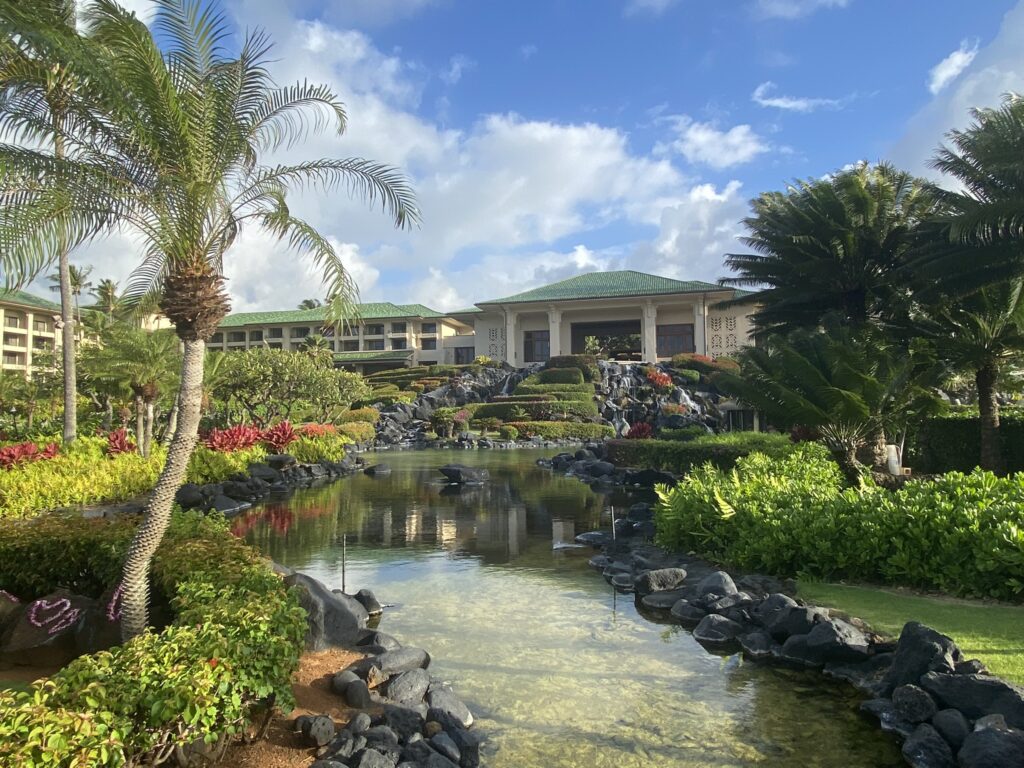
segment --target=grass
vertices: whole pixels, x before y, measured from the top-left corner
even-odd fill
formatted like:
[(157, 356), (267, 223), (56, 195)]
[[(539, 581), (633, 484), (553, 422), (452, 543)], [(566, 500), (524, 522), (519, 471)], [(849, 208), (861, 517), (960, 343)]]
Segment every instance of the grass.
[(956, 641), (967, 658), (977, 658), (983, 661), (994, 674), (1018, 684), (1024, 684), (1024, 606), (977, 602), (952, 598), (924, 596), (907, 592), (878, 588), (819, 583), (800, 582), (799, 596), (811, 603), (834, 608), (867, 621), (880, 633), (897, 636), (906, 622), (917, 621), (948, 635)]

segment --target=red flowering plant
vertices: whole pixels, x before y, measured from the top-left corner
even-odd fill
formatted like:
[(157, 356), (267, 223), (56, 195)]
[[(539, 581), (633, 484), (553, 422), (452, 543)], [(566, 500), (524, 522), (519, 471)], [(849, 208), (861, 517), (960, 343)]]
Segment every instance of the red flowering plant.
[(0, 448), (0, 468), (10, 469), (21, 464), (53, 458), (59, 453), (59, 446), (55, 443), (49, 443), (43, 449), (31, 441), (7, 446)]
[(135, 452), (137, 448), (136, 444), (131, 440), (126, 429), (121, 428), (113, 430), (107, 434), (107, 446), (106, 451), (109, 456), (113, 456)]
[(673, 403), (666, 403), (661, 406), (661, 413), (667, 416), (674, 415), (682, 415), (687, 413), (688, 409), (685, 405)]
[(337, 428), (332, 424), (325, 424), (312, 423), (301, 426), (300, 431), (302, 436), (315, 438), (318, 437), (331, 436), (337, 434)]
[(250, 425), (240, 424), (223, 429), (212, 429), (204, 441), (204, 445), (211, 450), (227, 453), (250, 448), (264, 440), (264, 433), (256, 427)]
[(289, 421), (283, 421), (262, 433), (262, 441), (267, 449), (276, 453), (281, 453), (289, 445), (300, 437)]
[(657, 390), (662, 391), (673, 388), (673, 380), (671, 376), (654, 368), (652, 368), (647, 371), (646, 377), (649, 384)]
[(637, 422), (631, 426), (626, 435), (626, 439), (651, 439), (653, 436), (653, 428), (649, 423), (643, 422)]

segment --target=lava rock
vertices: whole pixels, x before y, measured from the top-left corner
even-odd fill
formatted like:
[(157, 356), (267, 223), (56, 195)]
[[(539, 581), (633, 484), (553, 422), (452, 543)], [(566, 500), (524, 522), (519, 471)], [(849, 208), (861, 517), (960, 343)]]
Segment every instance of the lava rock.
[(392, 471), (391, 467), (385, 463), (380, 463), (368, 467), (363, 470), (365, 475), (372, 476), (376, 476), (390, 474)]
[(958, 754), (959, 768), (1024, 768), (1024, 731), (1012, 730), (983, 729), (985, 730), (975, 731), (966, 736), (963, 745)]
[(403, 741), (407, 742), (415, 736), (419, 737), (424, 725), (424, 715), (416, 709), (402, 705), (385, 704), (383, 708), (385, 722)]
[(203, 507), (205, 502), (205, 498), (199, 485), (194, 483), (184, 483), (178, 490), (175, 495), (175, 501), (184, 509), (194, 509)]
[(413, 669), (390, 679), (387, 685), (387, 696), (394, 701), (403, 702), (416, 702), (421, 701), (426, 693), (430, 683), (429, 675), (425, 669)]
[(360, 679), (351, 682), (346, 686), (345, 693), (345, 697), (346, 701), (350, 707), (358, 709), (366, 709), (371, 705), (372, 701), (367, 683)]
[(719, 615), (709, 614), (703, 618), (693, 631), (694, 638), (702, 644), (714, 647), (722, 647), (732, 645), (738, 636), (744, 632), (743, 625)]
[(687, 572), (681, 568), (663, 568), (645, 572), (636, 578), (634, 582), (634, 589), (636, 594), (642, 597), (653, 593), (677, 589), (686, 580)]
[[(871, 653), (871, 648), (867, 637), (860, 631), (845, 621), (837, 620), (828, 620), (814, 624), (807, 636), (807, 649), (810, 656), (819, 662), (856, 662), (865, 660)], [(917, 723), (929, 719), (925, 717)]]
[(654, 592), (644, 596), (640, 601), (642, 606), (650, 610), (668, 611), (681, 599), (685, 599), (685, 595), (690, 594), (690, 590), (686, 589), (676, 589), (659, 592)]
[(712, 594), (722, 597), (729, 595), (736, 594), (738, 591), (733, 580), (728, 574), (723, 571), (714, 571), (703, 578), (699, 583), (697, 587), (697, 594), (702, 598)]
[(430, 656), (425, 650), (409, 646), (401, 648), (381, 654), (377, 659), (381, 671), (388, 675), (392, 675), (417, 669), (426, 669), (430, 663)]
[(453, 728), (446, 732), (458, 748), (461, 756), (460, 765), (464, 768), (478, 768), (480, 761), (480, 750), (481, 738), (473, 731), (461, 728)]
[(360, 734), (371, 728), (371, 719), (368, 714), (360, 712), (353, 717), (346, 727), (348, 730), (354, 734)]
[(779, 657), (783, 660), (797, 666), (811, 668), (821, 667), (823, 663), (817, 650), (812, 651), (809, 647), (809, 635), (805, 634), (789, 635), (782, 645)]
[(336, 731), (334, 723), (330, 717), (324, 716), (316, 716), (302, 722), (302, 731), (303, 735), (311, 746), (322, 747), (328, 744), (334, 739)]
[(950, 746), (931, 725), (922, 722), (905, 741), (902, 748), (902, 754), (912, 768), (957, 768)]
[(921, 688), (915, 685), (907, 684), (895, 689), (892, 696), (893, 703), (899, 716), (912, 723), (923, 723), (930, 720), (936, 715), (938, 708), (931, 696)]
[(273, 455), (268, 455), (265, 462), (269, 467), (279, 472), (296, 465), (296, 460), (293, 456), (286, 454), (275, 454)]
[(353, 596), (356, 601), (360, 603), (371, 617), (381, 615), (383, 611), (382, 607), (371, 590), (367, 589), (361, 589)]
[[(427, 699), (432, 715), (435, 711), (447, 714), (465, 729), (471, 727), (474, 721), (472, 714), (466, 705), (450, 691), (443, 689), (439, 689), (428, 692)], [(433, 719), (441, 719), (433, 716)]]
[(381, 753), (373, 749), (367, 748), (362, 751), (356, 759), (352, 762), (353, 768), (394, 768), (397, 761), (391, 761)]
[(311, 650), (323, 650), (329, 647), (352, 647), (359, 638), (368, 621), (368, 614), (360, 604), (351, 598), (333, 593), (317, 580), (301, 573), (296, 573), (284, 578), (284, 584), (289, 587), (297, 587), (300, 605), (306, 610), (307, 618), (306, 649)]
[(910, 736), (917, 727), (899, 717), (891, 700), (886, 698), (877, 698), (863, 702), (860, 706), (860, 710), (877, 718), (883, 731), (897, 733), (905, 738)]
[(331, 689), (335, 694), (344, 695), (349, 684), (360, 679), (352, 670), (344, 670), (337, 673), (332, 677), (331, 684)]
[(766, 627), (772, 623), (779, 614), (785, 613), (799, 605), (795, 601), (787, 595), (780, 593), (773, 593), (752, 609), (751, 614), (755, 621)]
[(684, 627), (695, 627), (707, 616), (707, 612), (684, 599), (680, 599), (672, 607), (670, 611), (671, 615), (681, 623)]
[(485, 469), (474, 468), (459, 464), (448, 464), (439, 468), (439, 471), (447, 478), (450, 483), (461, 484), (477, 484), (485, 482), (489, 479), (489, 472)]
[(247, 471), (251, 477), (256, 478), (270, 484), (281, 482), (282, 476), (280, 472), (264, 463), (255, 462), (248, 464)]
[(865, 661), (857, 663), (830, 663), (825, 666), (824, 672), (827, 676), (848, 682), (859, 691), (869, 696), (876, 697), (882, 696), (888, 689), (885, 680), (889, 673), (894, 655), (893, 653), (877, 653)]
[(430, 740), (430, 745), (441, 754), (455, 763), (459, 763), (461, 758), (460, 750), (448, 734), (442, 732), (433, 736)]
[(993, 714), (1002, 715), (1011, 728), (1024, 728), (1024, 688), (1016, 686), (998, 678), (980, 675), (959, 675), (930, 672), (921, 677), (921, 686), (946, 707), (958, 709), (968, 718), (976, 719)]
[(771, 658), (778, 649), (777, 645), (766, 631), (762, 630), (757, 630), (739, 636), (737, 639), (745, 655), (749, 658), (755, 660), (765, 660)]
[(778, 642), (783, 642), (792, 635), (804, 635), (810, 632), (816, 624), (827, 619), (826, 615), (817, 608), (796, 606), (776, 612), (764, 626)]
[(752, 598), (748, 594), (742, 592), (726, 595), (715, 600), (705, 602), (705, 609), (710, 613), (724, 613), (734, 608), (745, 608), (753, 604)]
[(955, 751), (960, 749), (971, 730), (969, 722), (960, 710), (950, 709), (939, 710), (932, 718), (932, 725)]
[(962, 661), (961, 652), (952, 639), (918, 622), (908, 622), (904, 627), (899, 638), (891, 671), (887, 682), (889, 689), (887, 695), (898, 686), (906, 684), (919, 684), (922, 676), (929, 672), (954, 673), (957, 662)]

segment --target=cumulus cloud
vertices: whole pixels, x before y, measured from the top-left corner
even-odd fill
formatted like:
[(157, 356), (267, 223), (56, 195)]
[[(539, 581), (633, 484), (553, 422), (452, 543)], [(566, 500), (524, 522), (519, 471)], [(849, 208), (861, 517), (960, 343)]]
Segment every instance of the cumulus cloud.
[(929, 71), (928, 89), (933, 95), (937, 94), (953, 82), (971, 65), (978, 53), (979, 41), (963, 40), (959, 48), (951, 53)]
[(754, 102), (761, 106), (796, 112), (807, 113), (813, 112), (819, 109), (841, 109), (851, 97), (847, 97), (843, 99), (808, 97), (799, 97), (780, 95), (774, 93), (777, 87), (774, 82), (766, 81), (757, 86), (751, 97)]
[(793, 19), (808, 15), (820, 9), (843, 8), (849, 4), (850, 0), (757, 0), (757, 8), (761, 15), (770, 18)]
[(681, 154), (691, 163), (707, 165), (717, 170), (729, 168), (750, 162), (759, 155), (769, 150), (768, 144), (748, 125), (738, 125), (726, 130), (720, 130), (712, 123), (695, 121), (691, 118), (684, 116), (675, 118), (677, 138), (670, 143), (671, 148)]
[(467, 71), (475, 67), (475, 62), (467, 56), (460, 54), (451, 57), (448, 66), (440, 75), (442, 81), (449, 85), (456, 85), (461, 79), (463, 74)]

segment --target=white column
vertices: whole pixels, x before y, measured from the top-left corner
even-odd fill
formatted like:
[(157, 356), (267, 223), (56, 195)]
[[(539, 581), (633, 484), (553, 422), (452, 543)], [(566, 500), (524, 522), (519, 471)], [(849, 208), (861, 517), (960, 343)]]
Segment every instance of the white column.
[(26, 313), (25, 355), (26, 367), (31, 374), (33, 359), (33, 347), (35, 330), (34, 327), (34, 314), (28, 310)]
[(549, 332), (549, 342), (550, 356), (554, 357), (562, 354), (561, 349), (561, 323), (562, 313), (561, 309), (551, 308), (548, 310)]
[(648, 302), (643, 305), (643, 310), (641, 326), (642, 334), (642, 355), (643, 361), (652, 363), (657, 361), (656, 337), (657, 309), (652, 302)]
[(517, 337), (517, 313), (511, 310), (505, 310), (505, 346), (506, 360), (512, 367), (518, 367), (520, 362), (518, 349), (519, 345)]
[(703, 355), (707, 355), (706, 336), (706, 329), (707, 309), (706, 302), (703, 296), (693, 304), (694, 322), (694, 339), (695, 353)]

